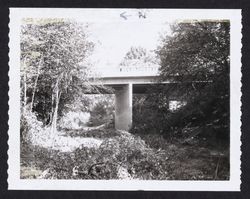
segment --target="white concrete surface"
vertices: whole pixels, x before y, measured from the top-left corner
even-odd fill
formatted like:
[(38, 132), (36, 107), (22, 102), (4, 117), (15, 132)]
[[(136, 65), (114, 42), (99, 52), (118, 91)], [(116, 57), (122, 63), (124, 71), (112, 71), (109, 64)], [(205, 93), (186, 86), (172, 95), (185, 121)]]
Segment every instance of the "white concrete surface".
[(118, 90), (116, 90), (115, 95), (115, 128), (120, 130), (124, 130), (128, 131), (132, 126), (132, 94), (133, 96), (132, 88), (132, 84), (127, 84), (122, 87), (122, 89)]

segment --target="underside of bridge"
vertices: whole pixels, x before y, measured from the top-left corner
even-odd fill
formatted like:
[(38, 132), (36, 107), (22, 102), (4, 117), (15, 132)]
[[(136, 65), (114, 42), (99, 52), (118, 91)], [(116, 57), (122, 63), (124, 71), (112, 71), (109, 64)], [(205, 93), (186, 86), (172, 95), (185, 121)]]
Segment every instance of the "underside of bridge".
[[(145, 93), (147, 89), (150, 85), (154, 85), (157, 84), (156, 77), (149, 76), (147, 77), (131, 77), (127, 78), (127, 77), (123, 78), (119, 77), (118, 78), (114, 77), (110, 78), (103, 78), (99, 84), (97, 83), (92, 83), (95, 85), (102, 85), (113, 88), (113, 92), (115, 95), (115, 128), (121, 130), (125, 130), (127, 131), (131, 129), (132, 125), (132, 106), (133, 94), (140, 94)], [(111, 93), (105, 89), (102, 90), (104, 91), (100, 93), (106, 93)], [(168, 83), (170, 82), (164, 82), (164, 84)]]
[(120, 130), (124, 130), (129, 131), (132, 126), (132, 109), (133, 103), (132, 105), (133, 98), (133, 94), (140, 94), (145, 93), (149, 84), (136, 84), (128, 83), (130, 84), (114, 85), (111, 87), (114, 89), (115, 97), (115, 128)]
[[(181, 83), (177, 81), (175, 77), (169, 77), (168, 80), (160, 81), (159, 75), (153, 73), (145, 75), (136, 73), (136, 75), (132, 74), (126, 76), (123, 74), (117, 74), (112, 76), (106, 77), (101, 77), (91, 80), (93, 85), (100, 86), (97, 93), (115, 94), (115, 128), (117, 129), (129, 131), (132, 126), (132, 104), (133, 94), (141, 94), (146, 93), (147, 89), (152, 85), (156, 86), (165, 84), (163, 85), (169, 86), (173, 84), (177, 84)], [(205, 82), (199, 81), (201, 82), (195, 82), (199, 84), (207, 83), (209, 81), (203, 81)], [(106, 87), (111, 87), (112, 89), (107, 90)], [(91, 90), (90, 94), (94, 94)]]

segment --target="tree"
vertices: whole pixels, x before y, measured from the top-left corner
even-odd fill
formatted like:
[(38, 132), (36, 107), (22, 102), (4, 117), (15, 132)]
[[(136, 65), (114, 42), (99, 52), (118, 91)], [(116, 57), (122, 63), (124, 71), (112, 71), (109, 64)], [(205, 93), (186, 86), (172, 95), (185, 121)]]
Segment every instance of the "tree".
[(31, 111), (36, 111), (43, 121), (49, 120), (52, 127), (52, 132), (56, 131), (58, 112), (62, 110), (67, 103), (67, 102), (71, 102), (79, 95), (92, 86), (87, 83), (88, 64), (86, 60), (88, 55), (93, 49), (93, 43), (87, 41), (86, 26), (72, 21), (57, 19), (47, 19), (45, 20), (25, 21), (22, 27), (21, 42), (21, 57), (23, 82), (24, 88), (24, 100), (31, 102)]
[(156, 56), (154, 52), (150, 52), (145, 49), (146, 48), (138, 47), (131, 47), (129, 51), (128, 51), (124, 57), (124, 58), (120, 64), (120, 65), (124, 67), (135, 66), (141, 66), (139, 65), (147, 66), (156, 65), (157, 63), (157, 61)]
[[(141, 105), (135, 102), (138, 107), (145, 112), (141, 114), (148, 117), (154, 115), (154, 120), (149, 121), (142, 118), (144, 122), (142, 126), (147, 130), (151, 127), (159, 132), (165, 132), (169, 133), (173, 129), (177, 128), (181, 130), (185, 127), (191, 126), (208, 127), (224, 136), (228, 136), (229, 128), (229, 75), (230, 61), (229, 57), (230, 37), (230, 25), (228, 21), (194, 21), (192, 22), (185, 22), (172, 25), (172, 34), (163, 36), (161, 45), (157, 48), (156, 52), (160, 60), (160, 81), (172, 80), (171, 84), (153, 86), (149, 90), (143, 105), (146, 108), (140, 108)], [(176, 100), (182, 102), (186, 105), (173, 112), (169, 108), (169, 101)], [(138, 115), (135, 115), (138, 121), (140, 120)], [(149, 106), (151, 110), (148, 110)]]
[(161, 61), (161, 75), (163, 79), (172, 76), (185, 77), (185, 80), (190, 77), (190, 80), (210, 80), (217, 75), (228, 74), (229, 70), (229, 33), (229, 22), (196, 22), (198, 21), (190, 23), (179, 23), (172, 26), (172, 30), (173, 32), (171, 36), (166, 36), (162, 41), (162, 45), (159, 47), (157, 52)]
[(161, 79), (165, 80), (170, 78), (179, 83), (172, 84), (168, 89), (162, 92), (169, 93), (169, 91), (175, 91), (176, 95), (184, 98), (188, 102), (186, 107), (185, 114), (180, 115), (179, 122), (181, 121), (185, 125), (191, 122), (202, 125), (210, 125), (219, 129), (224, 129), (224, 131), (228, 131), (229, 118), (229, 75), (230, 63), (229, 58), (230, 36), (230, 23), (227, 21), (218, 21), (214, 22), (210, 21), (196, 21), (192, 22), (185, 22), (176, 24), (172, 26), (172, 35), (163, 37), (162, 44), (157, 51), (160, 61), (161, 68), (160, 69)]

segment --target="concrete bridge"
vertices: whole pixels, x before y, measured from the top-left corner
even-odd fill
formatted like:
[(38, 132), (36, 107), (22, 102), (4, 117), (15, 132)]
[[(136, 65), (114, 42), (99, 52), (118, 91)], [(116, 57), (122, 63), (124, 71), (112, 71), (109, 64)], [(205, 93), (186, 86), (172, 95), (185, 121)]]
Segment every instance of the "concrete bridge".
[[(150, 85), (155, 84), (170, 84), (181, 83), (169, 78), (169, 81), (159, 82), (159, 65), (154, 65), (152, 66), (129, 66), (117, 68), (102, 68), (98, 70), (98, 74), (90, 74), (91, 78), (95, 77), (93, 83), (94, 85), (98, 85), (98, 84), (112, 87), (115, 91), (115, 128), (122, 130), (129, 130), (132, 126), (132, 104), (133, 94), (137, 94), (144, 93)], [(169, 102), (169, 106), (170, 110), (175, 110), (182, 106), (186, 104), (186, 101), (173, 100)], [(204, 81), (193, 81), (188, 83), (197, 84), (205, 84), (213, 82), (205, 79)], [(170, 106), (175, 107), (174, 109)]]
[[(122, 130), (129, 130), (132, 126), (132, 101), (134, 93), (145, 93), (147, 87), (152, 84), (156, 84), (159, 78), (159, 74), (158, 70), (159, 66), (142, 67), (138, 67), (134, 66), (129, 67), (124, 67), (116, 68), (111, 70), (107, 69), (103, 69), (99, 70), (99, 74), (90, 76), (97, 76), (95, 84), (101, 84), (105, 86), (111, 86), (115, 91), (115, 128)], [(163, 83), (168, 83), (167, 81)]]

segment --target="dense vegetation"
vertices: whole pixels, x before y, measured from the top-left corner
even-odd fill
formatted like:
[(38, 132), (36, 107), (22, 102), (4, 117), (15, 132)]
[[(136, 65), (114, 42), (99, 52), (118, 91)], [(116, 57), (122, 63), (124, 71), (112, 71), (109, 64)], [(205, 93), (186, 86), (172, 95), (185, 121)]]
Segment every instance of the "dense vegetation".
[[(89, 82), (88, 74), (90, 63), (87, 58), (94, 50), (94, 44), (87, 39), (87, 26), (70, 21), (58, 19), (25, 21), (22, 27), (21, 42), (21, 142), (21, 178), (72, 179), (121, 179), (200, 180), (225, 180), (229, 179), (229, 38), (229, 21), (176, 23), (171, 27), (173, 34), (163, 36), (161, 44), (154, 53), (140, 47), (132, 47), (121, 62), (120, 67), (136, 67), (142, 63), (149, 66), (160, 64), (160, 77), (159, 84), (150, 87), (145, 94), (135, 95), (133, 101), (133, 127), (130, 132), (119, 131), (114, 129), (114, 96), (110, 95), (93, 96), (88, 93), (99, 93), (107, 88), (100, 86), (94, 86)], [(160, 84), (171, 79), (171, 84)]]
[[(148, 132), (153, 131), (160, 132), (169, 136), (176, 135), (180, 136), (184, 134), (184, 129), (190, 129), (192, 133), (193, 129), (199, 127), (193, 135), (198, 134), (211, 138), (220, 138), (229, 143), (229, 65), (229, 48), (230, 44), (229, 39), (229, 22), (203, 22), (179, 23), (172, 26), (172, 36), (165, 36), (162, 40), (162, 44), (158, 47), (157, 51), (161, 66), (160, 71), (161, 81), (171, 80), (175, 83), (159, 86), (153, 86), (148, 91), (148, 95), (138, 96), (135, 99), (134, 111), (135, 131), (141, 131), (140, 128)], [(168, 103), (175, 101), (186, 104), (177, 110), (171, 110)]]
[[(23, 24), (21, 31), (22, 31), (21, 43), (21, 62), (22, 94), (21, 92), (23, 112), (35, 112), (39, 120), (46, 125), (50, 124), (52, 126), (51, 131), (56, 132), (58, 117), (62, 115), (63, 111), (67, 111), (68, 107), (83, 110), (86, 105), (85, 98), (81, 97), (85, 90), (91, 89), (91, 86), (87, 82), (88, 63), (86, 61), (87, 57), (92, 50), (94, 45), (87, 40), (86, 27), (79, 25), (74, 22), (62, 20), (58, 19), (59, 20), (35, 20), (32, 23), (28, 21)], [(72, 101), (77, 102), (76, 107), (72, 106)]]

